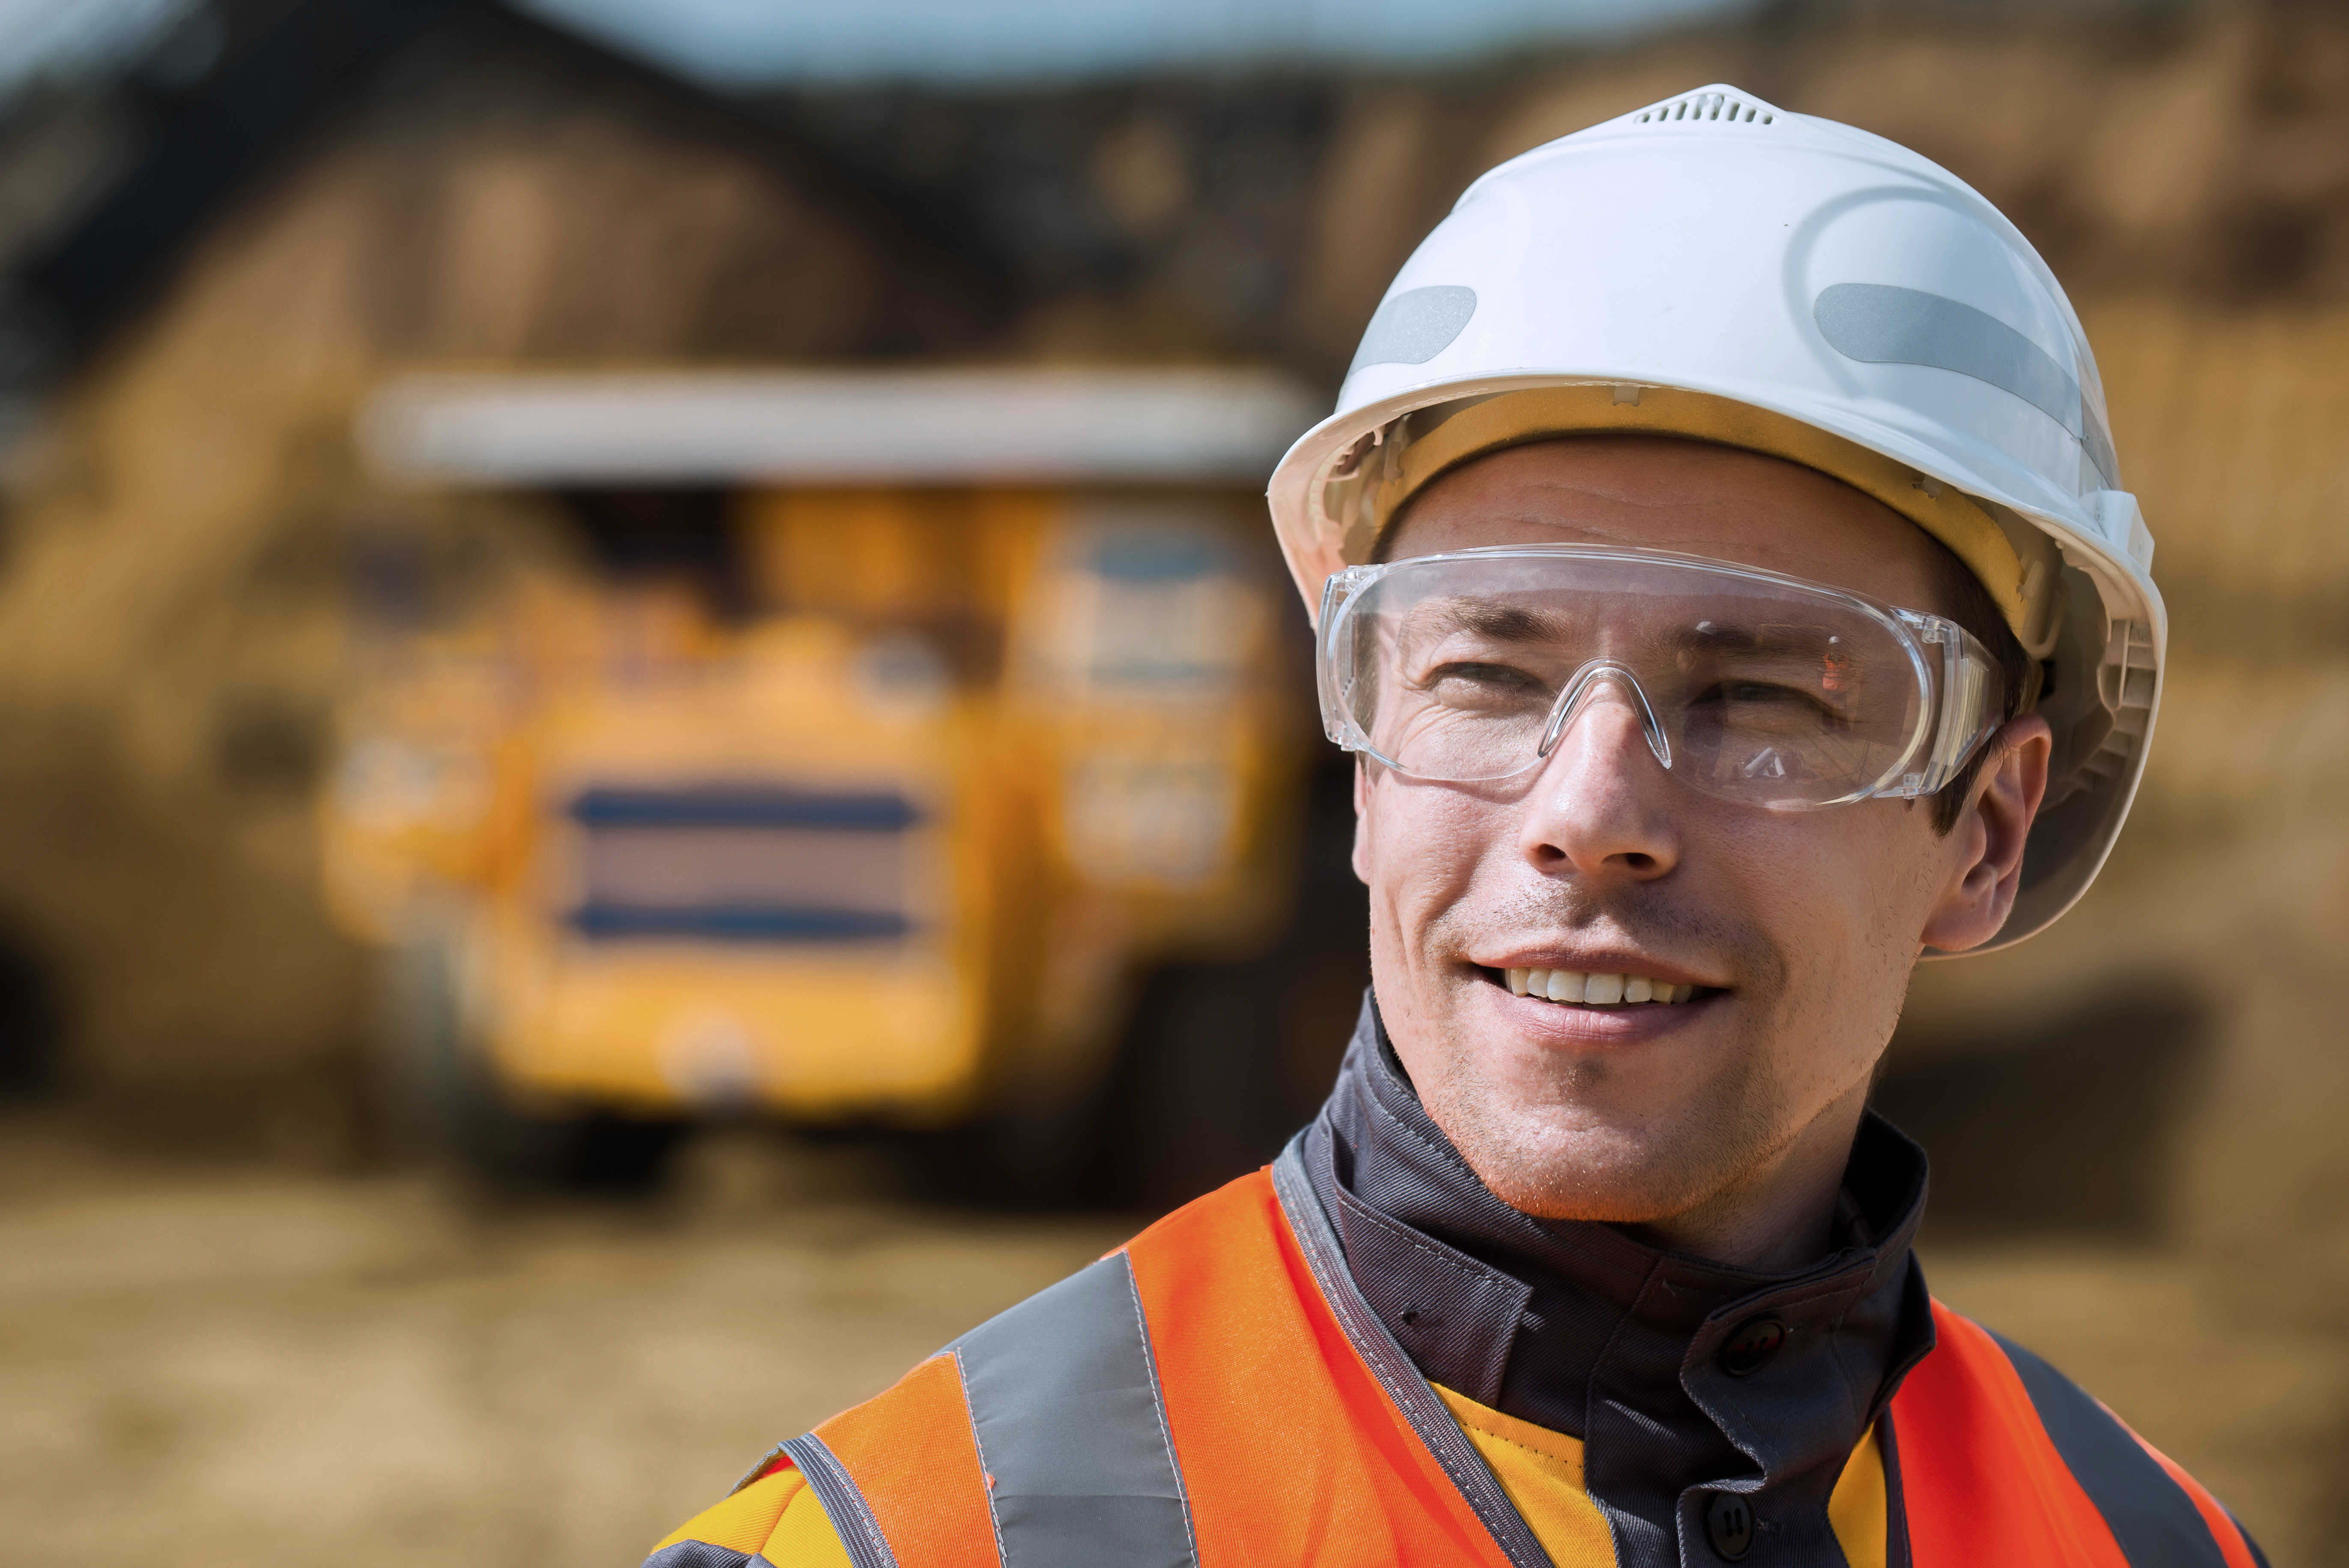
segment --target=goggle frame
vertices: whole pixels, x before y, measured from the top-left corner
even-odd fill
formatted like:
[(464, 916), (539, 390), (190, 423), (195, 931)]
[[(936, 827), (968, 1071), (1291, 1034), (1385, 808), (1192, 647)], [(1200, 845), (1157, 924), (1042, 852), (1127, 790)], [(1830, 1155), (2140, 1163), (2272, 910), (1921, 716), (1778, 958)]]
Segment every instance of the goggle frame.
[[(1557, 543), (1485, 546), (1345, 567), (1326, 579), (1316, 624), (1316, 678), (1326, 737), (1343, 749), (1371, 758), (1402, 776), (1439, 782), (1496, 783), (1514, 779), (1546, 764), (1550, 747), (1538, 748), (1521, 770), (1495, 778), (1454, 780), (1415, 771), (1380, 752), (1348, 711), (1335, 676), (1340, 629), (1370, 586), (1396, 573), (1442, 564), (1516, 559), (1565, 559), (1693, 569), (1838, 601), (1881, 625), (1909, 655), (1921, 696), (1912, 733), (1898, 761), (1869, 785), (1827, 800), (1765, 805), (1768, 810), (1821, 810), (1872, 799), (1914, 799), (1939, 793), (2005, 721), (2003, 680), (1986, 645), (1961, 624), (1944, 616), (1891, 605), (1849, 590), (1715, 557), (1640, 547)], [(1582, 682), (1569, 679), (1559, 691), (1558, 705), (1573, 701)], [(1558, 715), (1554, 711), (1544, 733), (1554, 737)], [(1632, 680), (1643, 708), (1650, 700)], [(1671, 761), (1660, 756), (1660, 766), (1671, 772)]]

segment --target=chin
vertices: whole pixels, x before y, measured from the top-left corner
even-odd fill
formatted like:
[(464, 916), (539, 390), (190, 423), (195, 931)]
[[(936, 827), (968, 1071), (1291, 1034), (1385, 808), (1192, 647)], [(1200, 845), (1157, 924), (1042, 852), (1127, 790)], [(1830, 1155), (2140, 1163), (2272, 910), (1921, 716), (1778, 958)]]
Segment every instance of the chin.
[(1549, 1055), (1546, 1071), (1524, 1072), (1525, 1062), (1504, 1064), (1474, 1052), (1453, 1056), (1418, 1085), (1423, 1105), (1488, 1190), (1518, 1211), (1542, 1218), (1629, 1223), (1654, 1222), (1691, 1212), (1737, 1183), (1741, 1174), (1764, 1161), (1776, 1142), (1776, 1093), (1763, 1062), (1739, 1052), (1704, 1070), (1656, 1073), (1664, 1062), (1583, 1058), (1570, 1066)]
[(1540, 1219), (1630, 1224), (1663, 1222), (1700, 1207), (1726, 1179), (1726, 1172), (1664, 1169), (1628, 1171), (1607, 1165), (1591, 1171), (1556, 1163), (1529, 1169), (1491, 1162), (1468, 1155), (1470, 1164), (1495, 1195), (1518, 1211)]

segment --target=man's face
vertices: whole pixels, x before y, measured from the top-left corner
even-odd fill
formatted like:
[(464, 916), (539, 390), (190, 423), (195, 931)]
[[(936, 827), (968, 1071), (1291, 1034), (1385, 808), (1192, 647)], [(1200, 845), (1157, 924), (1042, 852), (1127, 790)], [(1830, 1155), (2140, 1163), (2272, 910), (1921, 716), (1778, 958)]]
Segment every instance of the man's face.
[[(1431, 784), (1370, 764), (1361, 773), (1356, 869), (1371, 890), (1373, 984), (1395, 1048), (1430, 1112), (1493, 1191), (1523, 1211), (1551, 1217), (1652, 1222), (1695, 1212), (1766, 1177), (1810, 1140), (1838, 1171), (1872, 1068), (1894, 1026), (1920, 945), (1965, 946), (1992, 935), (2012, 896), (2013, 875), (1998, 876), (2000, 822), (1967, 819), (1949, 836), (1935, 833), (1931, 803), (1877, 800), (1813, 810), (1769, 810), (1697, 793), (1657, 763), (1620, 689), (1603, 686), (1536, 774), (1499, 785)], [(1758, 455), (1660, 438), (1582, 438), (1510, 449), (1445, 475), (1417, 497), (1391, 544), (1392, 559), (1512, 542), (1587, 542), (1661, 548), (1751, 564), (1913, 608), (1936, 610), (1936, 545), (1875, 500), (1814, 471)], [(1699, 988), (1687, 1003), (1593, 1007), (1513, 995), (1510, 968), (1625, 975)]]

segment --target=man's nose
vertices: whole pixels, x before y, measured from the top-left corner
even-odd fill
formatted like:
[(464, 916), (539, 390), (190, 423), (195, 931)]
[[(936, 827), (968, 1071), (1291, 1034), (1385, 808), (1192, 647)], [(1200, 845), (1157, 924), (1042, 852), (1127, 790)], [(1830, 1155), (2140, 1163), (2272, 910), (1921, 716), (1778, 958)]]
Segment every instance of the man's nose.
[(1576, 703), (1526, 799), (1521, 821), (1521, 850), (1538, 871), (1645, 881), (1662, 876), (1678, 863), (1680, 837), (1664, 807), (1670, 779), (1651, 745), (1643, 702), (1625, 683), (1610, 679), (1597, 684)]

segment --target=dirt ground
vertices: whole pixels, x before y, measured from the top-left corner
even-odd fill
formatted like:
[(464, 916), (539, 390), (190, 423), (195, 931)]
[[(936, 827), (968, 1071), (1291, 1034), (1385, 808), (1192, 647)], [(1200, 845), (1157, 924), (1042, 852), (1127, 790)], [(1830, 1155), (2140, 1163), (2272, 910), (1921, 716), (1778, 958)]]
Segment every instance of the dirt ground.
[(835, 1160), (812, 1174), (761, 1140), (693, 1150), (673, 1195), (647, 1204), (574, 1203), (487, 1213), (419, 1176), (335, 1177), (244, 1168), (171, 1169), (96, 1151), (66, 1130), (10, 1129), (0, 1229), (0, 1502), (8, 1561), (68, 1565), (166, 1560), (186, 1568), (421, 1564), (634, 1564), (655, 1539), (721, 1494), (773, 1442), (876, 1390), (946, 1340), (1114, 1245), (1125, 1226), (1103, 1221), (1000, 1221), (858, 1199)]
[[(51, 1115), (0, 1122), (0, 1511), (10, 1560), (62, 1568), (166, 1560), (180, 1567), (632, 1565), (652, 1541), (716, 1496), (766, 1447), (876, 1389), (947, 1338), (1115, 1244), (1131, 1224), (1103, 1217), (1014, 1218), (946, 1212), (895, 1196), (868, 1154), (806, 1150), (748, 1132), (709, 1136), (692, 1148), (665, 1196), (631, 1203), (566, 1202), (488, 1211), (419, 1174), (357, 1175), (140, 1156)], [(2228, 1309), (2178, 1257), (2155, 1251), (1979, 1247), (1927, 1257), (1939, 1293), (2054, 1358), (2212, 1484), (2261, 1536), (2278, 1565), (2337, 1561), (2319, 1526), (2349, 1392), (2349, 1349), (2329, 1336), (2232, 1332)]]

